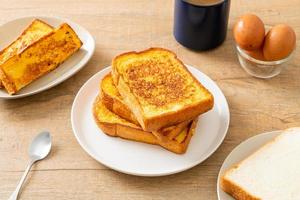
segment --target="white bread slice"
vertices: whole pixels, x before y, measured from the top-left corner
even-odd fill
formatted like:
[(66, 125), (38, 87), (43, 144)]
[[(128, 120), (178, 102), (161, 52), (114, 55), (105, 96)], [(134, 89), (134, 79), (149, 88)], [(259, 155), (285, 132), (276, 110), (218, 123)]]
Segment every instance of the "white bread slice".
[(300, 128), (292, 128), (286, 130), (273, 140), (269, 142), (247, 158), (231, 168), (225, 173), (221, 180), (221, 186), (223, 190), (231, 195), (238, 200), (256, 200), (260, 199), (265, 200), (300, 200)]

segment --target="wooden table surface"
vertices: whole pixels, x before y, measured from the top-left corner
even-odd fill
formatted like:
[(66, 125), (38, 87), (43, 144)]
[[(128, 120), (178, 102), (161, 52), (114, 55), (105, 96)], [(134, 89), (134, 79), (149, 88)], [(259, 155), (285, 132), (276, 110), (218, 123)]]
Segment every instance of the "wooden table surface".
[[(53, 137), (53, 150), (48, 158), (35, 166), (30, 174), (20, 199), (38, 200), (43, 199), (57, 200), (76, 199), (88, 200), (93, 199), (139, 199), (143, 200), (158, 199), (217, 199), (216, 190), (217, 175), (222, 163), (230, 151), (241, 142), (250, 137), (260, 133), (295, 126), (300, 126), (300, 75), (299, 38), (295, 56), (279, 76), (268, 80), (256, 79), (246, 74), (238, 63), (231, 33), (233, 24), (239, 15), (248, 12), (253, 12), (259, 15), (266, 24), (272, 25), (280, 23), (288, 23), (293, 27), (300, 39), (300, 0), (285, 1), (281, 0), (232, 0), (227, 40), (219, 48), (206, 52), (193, 52), (179, 45), (172, 36), (173, 13), (173, 0), (126, 0), (69, 0), (51, 1), (29, 0), (0, 0), (0, 23), (4, 23), (18, 17), (29, 15), (47, 15), (64, 17), (74, 21), (87, 28), (96, 39), (96, 51), (90, 62), (77, 74), (68, 80), (52, 89), (33, 96), (17, 100), (0, 100), (0, 199), (7, 199), (16, 186), (28, 162), (27, 150), (32, 138), (41, 130), (49, 130)], [(119, 173), (105, 167), (88, 156), (77, 142), (72, 132), (70, 120), (71, 105), (78, 90), (92, 75), (110, 64), (113, 57), (120, 53), (133, 50), (142, 50), (153, 46), (165, 47), (174, 51), (185, 63), (196, 66), (216, 81), (223, 91), (228, 101), (231, 114), (231, 122), (227, 137), (221, 146), (211, 157), (201, 164), (185, 172), (165, 177), (147, 178), (131, 176)]]

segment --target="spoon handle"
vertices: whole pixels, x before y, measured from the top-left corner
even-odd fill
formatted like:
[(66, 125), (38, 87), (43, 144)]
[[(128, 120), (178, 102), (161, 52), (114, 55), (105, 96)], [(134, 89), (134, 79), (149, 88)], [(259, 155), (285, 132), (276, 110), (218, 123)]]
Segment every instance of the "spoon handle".
[(21, 188), (32, 166), (35, 162), (35, 160), (31, 160), (24, 173), (20, 181), (15, 190), (9, 198), (8, 200), (17, 200), (18, 195)]

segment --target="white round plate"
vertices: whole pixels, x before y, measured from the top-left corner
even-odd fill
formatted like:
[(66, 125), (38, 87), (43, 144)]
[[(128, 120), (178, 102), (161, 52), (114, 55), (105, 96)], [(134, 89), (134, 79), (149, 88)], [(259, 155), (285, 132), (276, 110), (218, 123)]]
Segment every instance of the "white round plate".
[(240, 144), (235, 148), (233, 150), (227, 157), (223, 163), (220, 170), (218, 177), (217, 188), (218, 199), (221, 200), (234, 200), (234, 198), (233, 198), (222, 190), (220, 186), (220, 179), (221, 177), (225, 172), (227, 170), (235, 164), (238, 163), (253, 153), (262, 146), (266, 143), (270, 141), (281, 133), (281, 131), (271, 131), (273, 132), (268, 132), (257, 135), (250, 138)]
[(31, 22), (35, 19), (40, 19), (53, 26), (53, 27), (57, 27), (61, 24), (65, 22), (69, 24), (75, 31), (79, 37), (83, 44), (79, 51), (70, 57), (56, 69), (35, 81), (30, 84), (24, 88), (14, 95), (9, 95), (4, 89), (0, 89), (0, 98), (7, 99), (13, 99), (20, 98), (32, 95), (43, 91), (53, 87), (67, 79), (83, 68), (85, 64), (89, 61), (92, 56), (94, 52), (95, 46), (95, 42), (93, 38), (89, 32), (85, 29), (77, 24), (66, 19), (58, 18), (54, 17), (38, 16), (34, 16), (30, 17), (19, 18), (14, 20), (6, 23), (0, 26), (0, 49), (4, 48), (16, 39)]
[(213, 109), (205, 114), (201, 115), (199, 119), (197, 128), (186, 153), (182, 155), (178, 155), (168, 151), (158, 146), (125, 140), (120, 138), (110, 137), (103, 133), (97, 126), (93, 118), (92, 111), (92, 105), (99, 92), (99, 83), (104, 76), (111, 71), (111, 67), (108, 67), (96, 74), (84, 84), (78, 93), (74, 101), (71, 114), (71, 120), (73, 131), (78, 141), (82, 147), (88, 154), (101, 163), (114, 170), (128, 174), (143, 176), (162, 176), (177, 173), (188, 169), (200, 163), (210, 156), (218, 147), (222, 142), (227, 132), (229, 124), (229, 110), (227, 102), (223, 94), (214, 81), (194, 67), (188, 67), (192, 74), (207, 88), (211, 91), (214, 96), (215, 104)]

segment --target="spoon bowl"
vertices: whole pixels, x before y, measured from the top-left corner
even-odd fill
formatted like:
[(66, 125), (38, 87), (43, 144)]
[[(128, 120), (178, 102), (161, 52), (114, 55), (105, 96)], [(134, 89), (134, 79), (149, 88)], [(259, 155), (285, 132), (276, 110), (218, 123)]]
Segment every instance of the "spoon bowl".
[(35, 137), (30, 146), (29, 151), (29, 155), (31, 159), (36, 161), (39, 160), (44, 159), (49, 153), (51, 149), (51, 137), (49, 132), (45, 131), (46, 132), (42, 132)]

